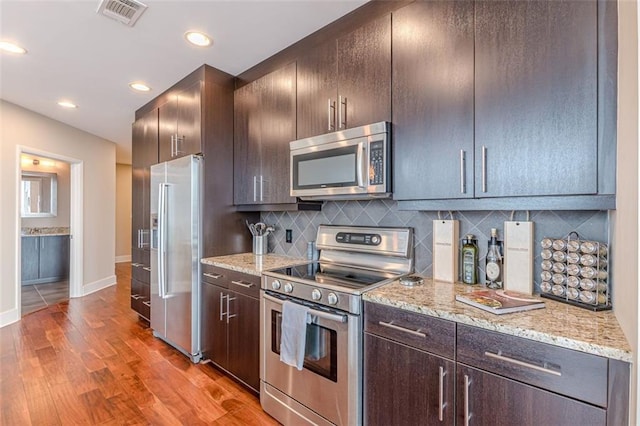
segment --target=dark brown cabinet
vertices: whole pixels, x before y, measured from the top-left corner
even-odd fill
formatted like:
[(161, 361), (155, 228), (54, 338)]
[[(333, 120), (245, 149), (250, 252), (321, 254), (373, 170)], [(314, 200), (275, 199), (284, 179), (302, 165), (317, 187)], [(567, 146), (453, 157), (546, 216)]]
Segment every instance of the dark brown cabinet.
[(177, 90), (168, 97), (168, 101), (159, 107), (159, 157), (161, 162), (192, 154), (202, 153), (201, 134), (201, 120), (202, 108), (201, 103), (202, 81), (197, 81), (190, 86), (181, 90)]
[(259, 388), (259, 358), (260, 306), (259, 299), (260, 277), (241, 273), (207, 265), (202, 265), (202, 351), (204, 359), (208, 359), (257, 392)]
[(234, 96), (234, 112), (235, 116), (234, 129), (234, 201), (236, 205), (250, 205), (295, 203), (295, 198), (290, 196), (289, 169), (289, 142), (296, 139), (296, 64), (292, 63), (252, 82), (236, 90)]
[(423, 199), (474, 198), (474, 36), (473, 19), (474, 3), (469, 1), (424, 2), (420, 0), (393, 13), (393, 101), (393, 126), (394, 198), (400, 200)]
[(39, 284), (58, 281), (68, 278), (69, 264), (70, 259), (69, 252), (69, 235), (60, 235), (50, 236), (42, 235), (40, 236), (24, 236), (21, 240), (21, 282), (23, 285), (27, 284)]
[(385, 15), (366, 24), (341, 37), (322, 44), (314, 48), (307, 54), (298, 59), (297, 82), (297, 139), (302, 138), (391, 119), (391, 15)]

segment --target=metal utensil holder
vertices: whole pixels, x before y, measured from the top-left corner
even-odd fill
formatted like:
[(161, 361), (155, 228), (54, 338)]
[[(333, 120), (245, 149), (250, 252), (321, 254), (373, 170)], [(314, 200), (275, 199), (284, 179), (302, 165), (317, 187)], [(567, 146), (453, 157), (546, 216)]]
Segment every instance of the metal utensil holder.
[[(576, 232), (572, 232), (563, 238), (544, 237), (541, 241), (542, 272), (541, 297), (551, 299), (594, 311), (612, 310), (610, 294), (610, 278), (608, 268), (609, 257), (607, 244), (590, 240), (581, 240)], [(554, 273), (545, 268), (545, 260), (552, 260)], [(551, 250), (552, 255), (551, 259), (543, 259), (550, 254), (544, 250)], [(545, 281), (549, 276), (545, 271), (551, 272), (552, 280)], [(549, 240), (553, 242), (553, 246), (544, 248), (549, 244)], [(580, 256), (576, 263), (576, 256), (569, 253), (575, 253)], [(555, 250), (560, 245), (565, 246), (560, 250)], [(582, 259), (587, 259), (591, 262), (586, 262)], [(562, 273), (556, 272), (563, 269)], [(555, 265), (559, 263), (564, 265)]]

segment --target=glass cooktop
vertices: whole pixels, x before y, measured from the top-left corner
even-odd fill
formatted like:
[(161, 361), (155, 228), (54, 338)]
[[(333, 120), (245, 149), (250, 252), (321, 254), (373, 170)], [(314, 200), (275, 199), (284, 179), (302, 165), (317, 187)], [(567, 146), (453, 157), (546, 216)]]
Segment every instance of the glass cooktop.
[(360, 289), (383, 281), (396, 275), (392, 274), (335, 265), (317, 262), (277, 269), (269, 272), (272, 274), (285, 275), (291, 278), (292, 281), (309, 281), (321, 284), (326, 283), (350, 289)]

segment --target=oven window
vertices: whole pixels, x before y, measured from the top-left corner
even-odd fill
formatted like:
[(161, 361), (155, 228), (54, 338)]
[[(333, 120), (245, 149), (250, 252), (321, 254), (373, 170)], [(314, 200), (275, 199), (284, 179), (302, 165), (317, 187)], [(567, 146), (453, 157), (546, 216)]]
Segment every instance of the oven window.
[(310, 188), (351, 186), (357, 184), (356, 180), (357, 156), (356, 158), (357, 145), (347, 147), (315, 152), (307, 154), (297, 155), (293, 157), (294, 165), (294, 188)]
[[(334, 382), (337, 382), (337, 331), (314, 324), (308, 324), (306, 334), (305, 356), (303, 367), (308, 370), (324, 377)], [(279, 355), (280, 353), (281, 329), (282, 313), (272, 309), (271, 314), (271, 324), (272, 332), (271, 351)]]

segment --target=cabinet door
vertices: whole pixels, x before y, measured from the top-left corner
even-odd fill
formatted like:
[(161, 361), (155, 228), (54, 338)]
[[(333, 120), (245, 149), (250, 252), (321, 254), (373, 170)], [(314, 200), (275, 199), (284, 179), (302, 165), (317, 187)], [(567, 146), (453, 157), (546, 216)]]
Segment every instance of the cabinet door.
[(261, 92), (260, 103), (261, 125), (260, 149), (261, 167), (258, 192), (259, 196), (259, 201), (264, 204), (295, 203), (295, 197), (290, 197), (290, 152), (289, 143), (296, 139), (296, 64), (292, 63), (261, 78), (260, 88)]
[(391, 120), (391, 16), (387, 15), (369, 23), (338, 39), (337, 44), (337, 66), (338, 94), (342, 101), (343, 105), (338, 105), (338, 130), (365, 125), (377, 122)]
[(311, 50), (308, 54), (297, 59), (297, 139), (309, 137), (334, 131), (336, 130), (336, 114), (337, 90), (336, 78), (337, 72), (337, 58), (336, 41), (332, 40)]
[(583, 194), (597, 193), (597, 1), (476, 1), (475, 66), (475, 134), (476, 174), (475, 191), (477, 197)]
[(257, 80), (238, 89), (234, 93), (234, 203), (239, 205), (246, 204), (258, 204), (257, 189), (258, 191), (257, 180), (260, 174), (260, 155), (261, 123), (260, 104), (261, 100), (260, 91), (261, 81)]
[(457, 424), (464, 425), (468, 424), (477, 425), (519, 425), (523, 426), (552, 425), (606, 425), (606, 410), (540, 389), (457, 363), (457, 380), (456, 387), (457, 391), (456, 412)]
[(145, 126), (145, 118), (140, 118), (133, 123), (132, 132), (132, 200), (131, 233), (131, 244), (133, 248), (141, 248), (142, 240), (141, 242), (142, 234), (141, 233), (144, 228), (144, 204), (146, 196), (145, 193), (145, 156), (146, 150), (144, 142)]
[(40, 279), (57, 279), (66, 278), (68, 269), (68, 263), (69, 257), (68, 252), (69, 248), (68, 241), (68, 236), (40, 236), (39, 274)]
[(400, 200), (427, 199), (472, 198), (474, 194), (473, 80), (474, 76), (473, 1), (448, 1), (444, 2), (416, 2), (393, 13), (393, 163), (394, 198)]
[(414, 425), (418, 424), (433, 425), (454, 425), (454, 363), (399, 343), (365, 333), (364, 351), (365, 355), (364, 366), (364, 423), (370, 425)]
[(40, 237), (21, 237), (21, 280), (23, 284), (30, 281), (37, 280), (39, 276), (39, 241)]
[(217, 286), (206, 283), (201, 283), (202, 295), (202, 304), (201, 345), (204, 359), (210, 359), (215, 363), (223, 368), (228, 369), (228, 354), (227, 329), (226, 318), (223, 314), (226, 310), (226, 299), (227, 291)]
[(260, 305), (259, 300), (239, 293), (230, 292), (228, 333), (229, 355), (229, 371), (245, 383), (257, 391), (259, 390), (259, 361)]
[(178, 133), (178, 100), (177, 95), (173, 95), (169, 101), (158, 108), (159, 120), (158, 134), (159, 152), (159, 162), (164, 162), (175, 158), (175, 138)]
[(177, 128), (176, 157), (200, 153), (202, 152), (201, 119), (202, 111), (201, 102), (202, 82), (198, 81), (178, 94)]

